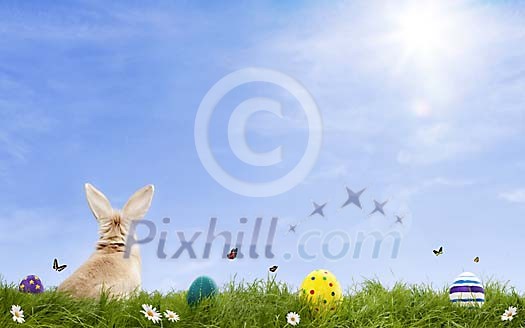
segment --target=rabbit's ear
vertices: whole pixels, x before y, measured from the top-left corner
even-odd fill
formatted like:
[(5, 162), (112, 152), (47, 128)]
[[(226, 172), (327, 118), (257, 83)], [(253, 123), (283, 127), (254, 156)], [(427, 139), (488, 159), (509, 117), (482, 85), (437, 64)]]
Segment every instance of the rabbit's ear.
[(112, 207), (109, 201), (103, 193), (98, 190), (93, 186), (90, 183), (85, 184), (85, 188), (87, 199), (89, 206), (95, 217), (98, 220), (110, 217), (113, 213)]
[(146, 213), (149, 209), (151, 204), (154, 192), (154, 185), (148, 185), (137, 191), (128, 201), (124, 207), (122, 211), (124, 217), (129, 219), (134, 220), (142, 219)]

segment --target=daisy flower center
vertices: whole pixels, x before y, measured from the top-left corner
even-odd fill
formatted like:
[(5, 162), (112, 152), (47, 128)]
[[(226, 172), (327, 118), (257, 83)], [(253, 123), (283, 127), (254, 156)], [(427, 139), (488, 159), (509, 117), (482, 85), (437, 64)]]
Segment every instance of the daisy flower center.
[(154, 316), (153, 311), (152, 310), (148, 310), (147, 312), (148, 316), (152, 316), (150, 317)]

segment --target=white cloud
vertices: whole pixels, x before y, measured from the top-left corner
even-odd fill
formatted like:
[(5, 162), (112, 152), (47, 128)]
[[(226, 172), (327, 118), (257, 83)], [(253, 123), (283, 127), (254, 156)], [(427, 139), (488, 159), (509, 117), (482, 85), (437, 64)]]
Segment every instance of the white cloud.
[(44, 134), (51, 125), (52, 120), (34, 113), (34, 115), (23, 115), (19, 113), (11, 113), (13, 114), (0, 115), (0, 119), (3, 123), (0, 122), (0, 155), (3, 155), (0, 161), (0, 176), (7, 176), (11, 167), (17, 163), (24, 163), (31, 151), (32, 145), (35, 141), (35, 137)]
[(502, 192), (499, 194), (499, 198), (500, 198), (512, 203), (520, 203), (524, 204), (525, 202), (525, 188), (523, 189), (517, 189), (512, 191)]
[(420, 127), (415, 130), (413, 136), (405, 144), (398, 153), (397, 157), (398, 163), (411, 165), (424, 164), (430, 164), (441, 161), (457, 158), (464, 158), (476, 153), (489, 149), (502, 141), (519, 135), (521, 127), (516, 126), (502, 125), (493, 122), (488, 119), (487, 121), (470, 123), (466, 122), (442, 123), (437, 123), (427, 126)]
[(27, 146), (24, 142), (18, 139), (4, 131), (0, 131), (0, 147), (8, 156), (18, 160), (25, 161), (25, 156), (28, 151)]
[(35, 242), (41, 242), (47, 244), (51, 242), (56, 237), (62, 234), (63, 231), (73, 231), (75, 227), (66, 222), (60, 219), (62, 216), (47, 209), (17, 209), (0, 217), (0, 241), (10, 246), (25, 247), (29, 245), (34, 245)]
[(346, 178), (350, 176), (351, 172), (349, 169), (348, 165), (344, 164), (335, 164), (331, 166), (326, 166), (320, 169), (318, 172), (310, 174), (303, 182), (305, 184), (313, 184), (319, 181), (324, 180), (329, 180), (341, 178)]
[(23, 83), (17, 75), (3, 70), (0, 66), (0, 95), (7, 95), (0, 99), (0, 158), (0, 176), (6, 176), (10, 168), (13, 164), (26, 161), (27, 156), (31, 150), (31, 146), (36, 137), (46, 133), (52, 129), (56, 121), (38, 107), (34, 90), (29, 86)]
[(73, 40), (94, 41), (120, 40), (140, 36), (147, 36), (152, 30), (165, 36), (169, 36), (179, 32), (181, 22), (190, 18), (179, 15), (174, 11), (150, 6), (146, 8), (103, 4), (98, 6), (94, 3), (82, 6), (70, 7), (57, 5), (51, 6), (47, 9), (41, 9), (38, 13), (22, 10), (14, 5), (11, 11), (5, 11), (0, 24), (0, 35), (16, 35), (24, 38), (44, 40), (63, 41)]
[(458, 178), (459, 179), (454, 179), (443, 177), (437, 177), (430, 179), (427, 180), (422, 184), (426, 187), (440, 186), (453, 187), (462, 187), (469, 186), (475, 184), (475, 182), (471, 180), (464, 179)]
[(423, 179), (419, 183), (405, 184), (392, 184), (387, 189), (390, 194), (395, 194), (398, 199), (402, 200), (403, 204), (408, 204), (412, 202), (414, 198), (430, 189), (439, 187), (448, 189), (469, 187), (478, 183), (477, 181), (461, 178), (455, 178), (449, 177), (437, 176), (435, 177)]

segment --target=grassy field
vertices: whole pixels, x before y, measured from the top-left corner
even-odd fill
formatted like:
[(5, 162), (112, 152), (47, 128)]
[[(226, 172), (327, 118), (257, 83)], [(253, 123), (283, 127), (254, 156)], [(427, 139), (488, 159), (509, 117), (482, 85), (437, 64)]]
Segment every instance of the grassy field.
[[(232, 283), (222, 288), (220, 294), (212, 300), (206, 300), (195, 308), (190, 308), (186, 303), (184, 291), (165, 294), (155, 293), (142, 293), (126, 301), (110, 300), (103, 296), (99, 301), (83, 300), (74, 300), (52, 290), (36, 295), (19, 293), (15, 285), (0, 284), (0, 308), (4, 311), (0, 315), (0, 327), (161, 327), (147, 320), (140, 311), (142, 303), (150, 304), (163, 311), (169, 309), (179, 313), (181, 321), (173, 323), (163, 320), (162, 327), (287, 327), (285, 316), (290, 310), (300, 314), (301, 320), (297, 327), (488, 327), (525, 327), (525, 312), (521, 313), (524, 303), (524, 298), (511, 289), (497, 283), (488, 283), (486, 287), (486, 304), (481, 308), (462, 308), (449, 303), (447, 290), (436, 291), (426, 286), (414, 286), (399, 284), (388, 290), (376, 281), (370, 281), (346, 291), (344, 299), (338, 308), (331, 315), (319, 316), (302, 303), (295, 290), (290, 290), (288, 286), (273, 279), (248, 283)], [(26, 322), (22, 324), (13, 323), (9, 310), (14, 303), (20, 305), (24, 311)], [(502, 322), (500, 316), (509, 305), (518, 306), (518, 314), (512, 322)]]

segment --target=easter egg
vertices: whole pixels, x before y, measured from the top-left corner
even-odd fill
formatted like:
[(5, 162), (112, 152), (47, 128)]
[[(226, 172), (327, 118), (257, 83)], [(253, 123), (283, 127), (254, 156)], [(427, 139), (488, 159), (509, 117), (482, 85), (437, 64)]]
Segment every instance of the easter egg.
[(218, 290), (216, 283), (209, 277), (205, 276), (201, 276), (196, 278), (190, 286), (188, 290), (187, 297), (187, 303), (191, 306), (198, 305), (196, 304), (200, 303), (203, 299), (212, 297), (217, 294)]
[(462, 306), (482, 306), (485, 300), (484, 289), (481, 281), (475, 274), (468, 272), (462, 272), (454, 281), (450, 288), (449, 299), (450, 297), (451, 302), (458, 304)]
[(334, 309), (337, 304), (342, 298), (342, 289), (336, 277), (330, 272), (327, 270), (321, 269), (310, 272), (303, 281), (300, 288), (301, 297), (304, 297), (311, 305), (315, 305), (317, 311), (320, 307)]
[(40, 293), (44, 291), (44, 287), (39, 277), (35, 275), (27, 275), (19, 284), (19, 291), (22, 292), (32, 293), (35, 294)]

